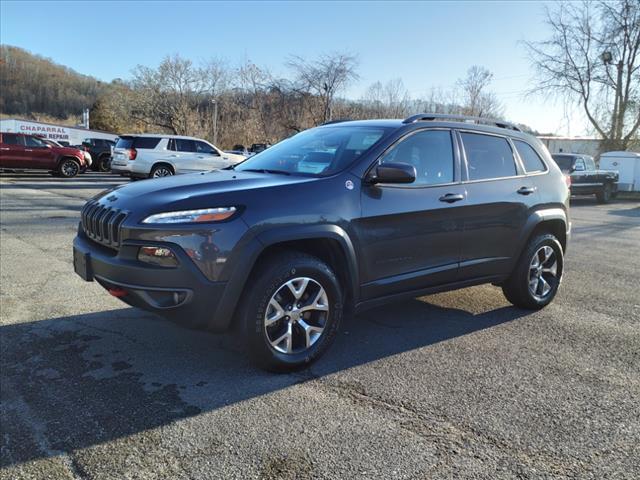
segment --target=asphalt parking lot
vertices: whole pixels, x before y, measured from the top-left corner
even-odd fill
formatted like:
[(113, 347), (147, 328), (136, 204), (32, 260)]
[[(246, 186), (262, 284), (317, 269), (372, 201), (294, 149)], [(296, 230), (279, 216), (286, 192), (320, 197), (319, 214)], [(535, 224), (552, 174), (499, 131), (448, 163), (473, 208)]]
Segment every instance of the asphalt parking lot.
[(640, 202), (627, 200), (599, 206), (591, 197), (572, 202), (573, 237), (568, 250), (565, 279), (555, 303), (535, 314), (509, 306), (497, 287), (482, 286), (390, 305), (348, 320), (332, 349), (309, 370), (289, 375), (270, 375), (249, 365), (234, 337), (186, 330), (125, 305), (105, 293), (96, 283), (85, 283), (72, 272), (71, 245), (82, 204), (91, 196), (122, 181), (115, 176), (92, 173), (68, 180), (32, 174), (0, 174), (1, 208), (1, 444), (2, 478), (64, 479), (375, 478), (385, 479), (472, 478), (639, 478), (640, 469)]

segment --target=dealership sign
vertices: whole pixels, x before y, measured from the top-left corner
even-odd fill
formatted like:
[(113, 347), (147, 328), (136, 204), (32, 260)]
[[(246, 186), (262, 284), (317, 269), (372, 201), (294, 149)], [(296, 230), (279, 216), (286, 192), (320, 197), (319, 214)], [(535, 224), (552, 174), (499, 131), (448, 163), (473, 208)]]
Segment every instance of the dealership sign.
[(70, 134), (67, 128), (63, 127), (23, 123), (19, 122), (16, 122), (20, 133), (30, 134), (42, 136), (49, 139), (54, 140), (70, 141)]

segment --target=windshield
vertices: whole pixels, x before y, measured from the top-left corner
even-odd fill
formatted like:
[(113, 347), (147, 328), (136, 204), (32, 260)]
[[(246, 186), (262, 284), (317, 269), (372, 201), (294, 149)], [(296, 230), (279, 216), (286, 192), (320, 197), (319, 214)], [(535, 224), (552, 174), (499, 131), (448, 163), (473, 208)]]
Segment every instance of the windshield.
[(241, 171), (259, 171), (320, 176), (328, 176), (340, 171), (347, 167), (379, 141), (389, 129), (380, 127), (337, 126), (311, 129), (298, 134), (271, 147), (238, 165), (235, 169)]
[(552, 157), (562, 171), (570, 171), (573, 163), (574, 157), (570, 155), (552, 155)]

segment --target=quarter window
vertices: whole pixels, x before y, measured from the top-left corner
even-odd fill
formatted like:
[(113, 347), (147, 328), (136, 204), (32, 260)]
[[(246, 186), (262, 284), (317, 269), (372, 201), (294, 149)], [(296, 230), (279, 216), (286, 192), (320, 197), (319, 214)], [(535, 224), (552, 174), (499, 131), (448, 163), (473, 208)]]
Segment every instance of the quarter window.
[(467, 160), (469, 179), (474, 180), (489, 179), (514, 176), (517, 174), (512, 150), (507, 140), (501, 137), (471, 133), (461, 133)]
[(434, 185), (454, 182), (454, 160), (451, 133), (445, 130), (425, 130), (416, 133), (401, 141), (383, 156), (381, 163), (397, 162), (413, 165), (416, 170), (416, 182), (412, 185)]
[(526, 173), (537, 172), (541, 172), (547, 170), (543, 162), (535, 150), (528, 143), (518, 140), (514, 140), (515, 147), (519, 154), (524, 166)]

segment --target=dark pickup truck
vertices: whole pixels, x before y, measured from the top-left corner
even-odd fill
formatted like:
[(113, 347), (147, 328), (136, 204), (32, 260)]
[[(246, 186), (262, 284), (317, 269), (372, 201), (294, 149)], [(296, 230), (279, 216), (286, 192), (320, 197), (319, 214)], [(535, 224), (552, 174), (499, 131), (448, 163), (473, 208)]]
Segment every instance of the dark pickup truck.
[(599, 203), (607, 203), (617, 195), (618, 189), (618, 181), (619, 177), (618, 172), (602, 170), (597, 169), (593, 157), (587, 155), (577, 154), (553, 154), (552, 157), (563, 172), (569, 175), (571, 180), (571, 185), (570, 189), (572, 195), (595, 195)]

